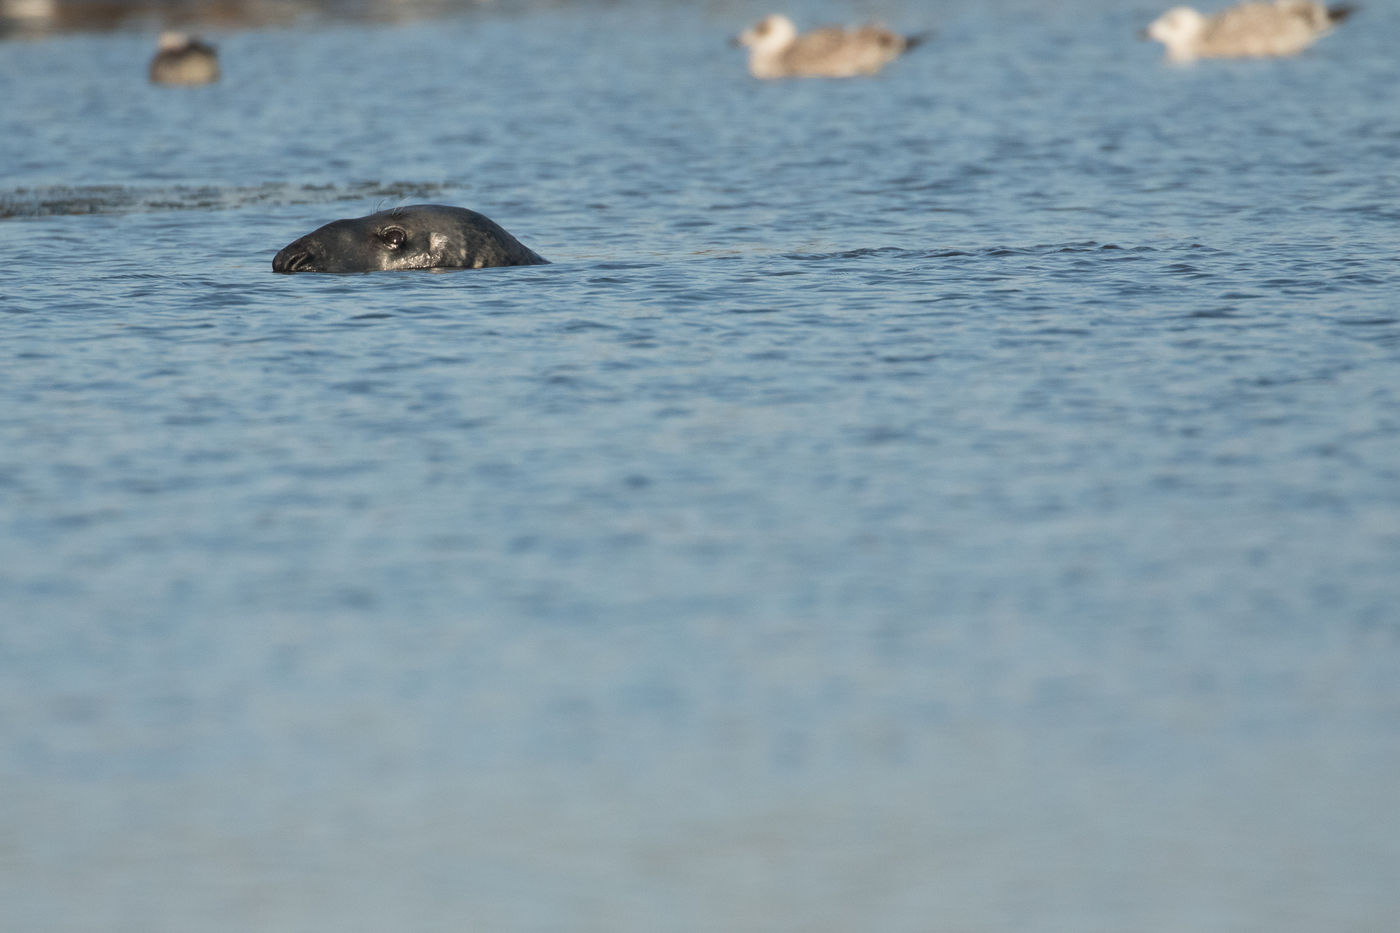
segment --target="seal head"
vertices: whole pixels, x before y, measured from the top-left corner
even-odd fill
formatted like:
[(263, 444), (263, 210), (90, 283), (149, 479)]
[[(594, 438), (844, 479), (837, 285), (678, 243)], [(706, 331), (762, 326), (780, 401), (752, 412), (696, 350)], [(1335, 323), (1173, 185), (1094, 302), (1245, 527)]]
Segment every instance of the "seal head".
[(396, 270), (442, 270), (542, 264), (547, 262), (493, 221), (479, 213), (460, 207), (424, 204), (394, 208), (358, 218), (333, 221), (289, 244), (277, 253), (272, 262), (273, 272), (357, 273)]

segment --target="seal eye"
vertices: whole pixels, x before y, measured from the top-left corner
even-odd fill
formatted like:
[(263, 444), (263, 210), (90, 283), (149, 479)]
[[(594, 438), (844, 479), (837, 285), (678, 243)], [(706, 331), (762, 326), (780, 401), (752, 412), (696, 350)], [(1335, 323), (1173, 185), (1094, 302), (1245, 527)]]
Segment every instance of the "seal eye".
[(398, 227), (389, 227), (379, 232), (379, 236), (386, 246), (392, 249), (398, 249), (403, 245), (407, 238), (406, 231)]

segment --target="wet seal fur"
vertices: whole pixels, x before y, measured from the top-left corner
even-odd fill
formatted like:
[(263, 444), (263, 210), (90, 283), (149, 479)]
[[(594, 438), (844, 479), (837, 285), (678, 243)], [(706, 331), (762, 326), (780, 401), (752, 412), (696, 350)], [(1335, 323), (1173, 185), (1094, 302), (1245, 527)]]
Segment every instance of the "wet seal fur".
[(290, 243), (276, 254), (272, 264), (273, 272), (357, 273), (396, 270), (439, 270), (546, 264), (546, 260), (526, 247), (495, 222), (475, 211), (447, 205), (421, 204), (384, 210), (364, 217), (333, 221)]

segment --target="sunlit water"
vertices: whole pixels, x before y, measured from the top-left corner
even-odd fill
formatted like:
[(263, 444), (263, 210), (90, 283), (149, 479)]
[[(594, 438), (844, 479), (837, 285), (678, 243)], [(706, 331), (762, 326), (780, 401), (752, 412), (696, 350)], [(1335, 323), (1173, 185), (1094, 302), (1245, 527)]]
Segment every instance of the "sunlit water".
[[(1400, 911), (1400, 111), (1394, 100), (1400, 6), (1377, 0), (1299, 60), (1170, 68), (1133, 36), (1157, 8), (1086, 0), (1067, 4), (887, 5), (885, 20), (938, 37), (875, 80), (758, 84), (723, 40), (768, 9), (754, 4), (558, 6), (387, 26), (325, 25), (219, 34), (225, 80), (200, 90), (148, 87), (149, 33), (83, 35), (1, 45), (0, 539), (0, 929), (47, 931), (1389, 931)], [(322, 222), (421, 200), (458, 204), (489, 214), (553, 265), (449, 274), (274, 276), (272, 253)], [(812, 5), (794, 11), (803, 24), (857, 18), (866, 10)]]

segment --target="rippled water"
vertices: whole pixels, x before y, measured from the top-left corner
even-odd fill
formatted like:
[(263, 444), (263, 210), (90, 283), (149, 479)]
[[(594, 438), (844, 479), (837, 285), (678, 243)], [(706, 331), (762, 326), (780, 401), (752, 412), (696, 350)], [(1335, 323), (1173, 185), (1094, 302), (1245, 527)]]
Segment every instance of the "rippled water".
[[(1132, 37), (1156, 9), (1083, 0), (1065, 4), (887, 5), (887, 21), (939, 36), (874, 80), (757, 84), (724, 39), (766, 10), (749, 4), (510, 7), (394, 27), (328, 24), (217, 34), (226, 78), (208, 89), (147, 87), (148, 34), (77, 35), (0, 45), (0, 241), (8, 257), (0, 329), (0, 927), (19, 931), (426, 930), (1384, 931), (1400, 908), (1400, 184), (1400, 112), (1393, 103), (1400, 6), (1377, 1), (1299, 60), (1170, 67)], [(420, 200), (461, 204), (493, 217), (553, 265), (444, 274), (273, 276), (272, 253), (322, 222)], [(802, 23), (858, 18), (863, 10), (799, 6)]]

